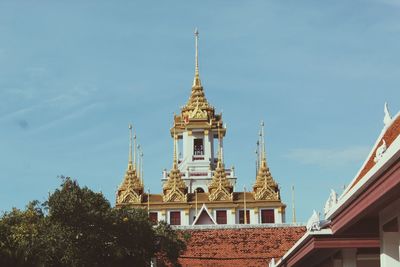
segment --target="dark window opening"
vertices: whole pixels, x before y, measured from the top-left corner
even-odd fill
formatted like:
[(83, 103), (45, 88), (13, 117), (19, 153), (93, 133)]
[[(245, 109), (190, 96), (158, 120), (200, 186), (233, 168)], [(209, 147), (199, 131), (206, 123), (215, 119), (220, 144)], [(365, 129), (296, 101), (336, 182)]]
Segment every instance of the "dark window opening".
[(194, 155), (204, 155), (204, 150), (203, 139), (194, 139)]
[(158, 222), (158, 213), (156, 212), (150, 212), (149, 215), (149, 219), (152, 224), (157, 224)]
[(217, 224), (227, 224), (227, 214), (226, 210), (217, 210), (216, 212), (216, 216)]
[(181, 220), (180, 211), (171, 211), (170, 214), (170, 225), (179, 225), (181, 224)]
[(261, 223), (275, 223), (274, 212), (273, 208), (268, 210), (261, 210)]
[[(243, 224), (245, 223), (244, 210), (239, 210), (239, 224)], [(249, 210), (246, 210), (246, 220), (247, 224), (250, 224), (250, 214)]]
[(205, 192), (203, 188), (202, 188), (199, 187), (194, 190), (198, 193), (204, 193)]

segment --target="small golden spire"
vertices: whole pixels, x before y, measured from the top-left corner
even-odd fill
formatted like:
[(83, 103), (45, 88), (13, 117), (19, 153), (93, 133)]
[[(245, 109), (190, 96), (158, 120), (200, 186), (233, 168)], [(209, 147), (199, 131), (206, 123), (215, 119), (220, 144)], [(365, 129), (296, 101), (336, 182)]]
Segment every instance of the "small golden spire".
[(295, 225), (296, 221), (296, 217), (295, 204), (295, 188), (293, 184), (292, 186), (292, 221)]
[(193, 83), (193, 86), (201, 86), (201, 83), (199, 75), (199, 71), (198, 54), (198, 43), (199, 33), (196, 27), (194, 34), (195, 34), (195, 75)]
[(265, 143), (264, 128), (264, 121), (261, 121), (261, 137), (262, 141), (261, 139), (262, 145), (262, 161), (266, 161), (266, 154)]
[(177, 169), (177, 160), (176, 145), (176, 131), (174, 126), (174, 133), (173, 140), (174, 144), (173, 142), (174, 147), (173, 152), (173, 169)]
[(219, 162), (222, 166), (223, 164), (223, 156), (222, 145), (222, 141), (220, 129), (220, 122), (218, 122), (218, 139), (219, 143), (218, 152), (218, 164)]
[(133, 143), (134, 149), (134, 155), (133, 155), (134, 157), (133, 164), (134, 162), (133, 169), (136, 170), (137, 162), (136, 158), (137, 154), (137, 150), (136, 139), (136, 132), (135, 130), (133, 138), (134, 140), (134, 145)]
[(130, 134), (130, 138), (129, 151), (129, 157), (128, 164), (130, 164), (131, 166), (132, 162), (132, 127), (133, 129), (132, 124), (129, 124), (128, 126)]
[(137, 175), (140, 180), (141, 180), (140, 174), (141, 172), (141, 164), (140, 151), (141, 147), (140, 149), (140, 144), (139, 144), (136, 146), (137, 150), (138, 157), (137, 170)]
[(142, 149), (140, 153), (141, 161), (141, 173), (140, 177), (141, 175), (141, 181), (143, 185), (144, 173), (143, 163), (144, 165), (143, 161), (143, 157), (144, 155)]

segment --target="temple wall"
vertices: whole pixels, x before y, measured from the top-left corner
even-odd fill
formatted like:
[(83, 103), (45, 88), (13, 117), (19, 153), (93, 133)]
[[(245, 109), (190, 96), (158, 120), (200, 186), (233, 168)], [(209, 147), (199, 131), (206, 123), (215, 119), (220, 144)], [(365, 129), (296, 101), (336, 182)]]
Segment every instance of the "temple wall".
[(380, 224), (381, 253), (380, 257), (381, 263), (381, 267), (391, 267), (400, 266), (400, 231), (400, 198), (399, 198), (381, 211), (379, 216)]

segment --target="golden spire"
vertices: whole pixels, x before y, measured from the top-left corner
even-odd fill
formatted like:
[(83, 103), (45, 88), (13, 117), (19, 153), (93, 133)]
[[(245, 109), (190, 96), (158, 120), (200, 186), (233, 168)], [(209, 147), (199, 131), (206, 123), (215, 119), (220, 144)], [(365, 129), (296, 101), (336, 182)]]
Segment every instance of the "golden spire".
[(132, 127), (133, 129), (132, 124), (129, 124), (128, 126), (130, 134), (129, 152), (129, 156), (128, 165), (132, 165)]
[(176, 138), (175, 125), (174, 127), (173, 139), (174, 143), (173, 160), (173, 164), (172, 168), (169, 173), (167, 182), (163, 185), (163, 201), (168, 202), (187, 201), (187, 187), (185, 183), (182, 179), (182, 175), (178, 167), (176, 148)]
[(177, 160), (176, 145), (176, 131), (174, 126), (173, 146), (174, 146), (173, 149), (173, 169), (177, 169), (177, 164), (178, 166)]
[(274, 180), (267, 165), (266, 158), (265, 140), (264, 129), (264, 122), (262, 121), (260, 125), (261, 126), (260, 133), (260, 139), (261, 153), (260, 157), (261, 163), (259, 166), (258, 172), (256, 176), (256, 180), (253, 186), (254, 192), (253, 191), (255, 200), (280, 200), (279, 189), (278, 185)]
[(199, 75), (199, 71), (198, 56), (198, 43), (199, 33), (196, 27), (194, 34), (195, 34), (195, 75), (193, 83), (193, 87), (196, 86), (201, 86), (201, 83)]
[[(132, 124), (129, 124), (128, 128), (130, 133), (129, 136), (130, 141), (129, 144), (129, 153), (128, 168), (125, 174), (123, 181), (119, 187), (117, 192), (117, 196), (116, 203), (118, 205), (141, 203), (142, 199), (143, 187), (143, 182), (139, 180), (139, 175), (137, 174), (136, 165), (136, 134), (133, 138), (132, 130)], [(134, 155), (132, 152), (133, 146), (134, 145)], [(134, 157), (134, 161), (132, 161), (132, 153)], [(135, 141), (132, 145), (132, 139)]]
[(266, 159), (265, 144), (264, 128), (264, 121), (261, 121), (261, 137), (262, 141), (261, 139), (262, 145), (262, 161), (265, 161), (266, 163)]
[[(134, 162), (133, 169), (136, 170), (136, 164), (137, 166), (136, 161), (136, 156), (137, 152), (136, 147), (137, 149), (136, 140), (136, 131), (134, 134), (133, 140), (134, 138)], [(132, 135), (132, 128), (131, 130), (131, 137)]]
[(232, 191), (233, 191), (233, 187), (230, 182), (225, 171), (223, 160), (222, 141), (220, 130), (220, 123), (218, 123), (218, 137), (219, 141), (217, 166), (214, 173), (212, 180), (208, 187), (210, 193), (209, 198), (210, 201), (221, 200), (232, 200), (233, 196)]
[(218, 121), (218, 142), (219, 140), (218, 147), (218, 162), (219, 164), (223, 164), (223, 162), (222, 147), (221, 142), (222, 142), (220, 130), (220, 124)]

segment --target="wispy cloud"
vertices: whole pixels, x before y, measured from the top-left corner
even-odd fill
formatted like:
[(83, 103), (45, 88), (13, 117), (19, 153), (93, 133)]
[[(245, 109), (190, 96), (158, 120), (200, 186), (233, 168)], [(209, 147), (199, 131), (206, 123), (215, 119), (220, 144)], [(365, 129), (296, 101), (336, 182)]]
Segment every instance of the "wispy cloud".
[(68, 120), (77, 119), (81, 117), (85, 114), (95, 109), (101, 105), (101, 103), (97, 102), (96, 103), (92, 103), (68, 113), (66, 113), (60, 117), (58, 117), (50, 121), (49, 121), (38, 127), (32, 132), (36, 133), (51, 128), (63, 123)]
[(396, 0), (376, 0), (376, 2), (389, 5), (395, 7), (399, 7), (400, 9), (400, 1)]
[(370, 147), (366, 146), (353, 146), (351, 147), (336, 149), (310, 148), (305, 148), (293, 149), (288, 152), (284, 157), (300, 162), (301, 164), (314, 165), (318, 165), (324, 167), (335, 166), (335, 167), (358, 162), (363, 161), (367, 157)]
[(29, 128), (29, 124), (27, 120), (23, 119), (19, 120), (17, 121), (19, 122), (17, 122), (20, 128), (24, 130), (28, 129)]

